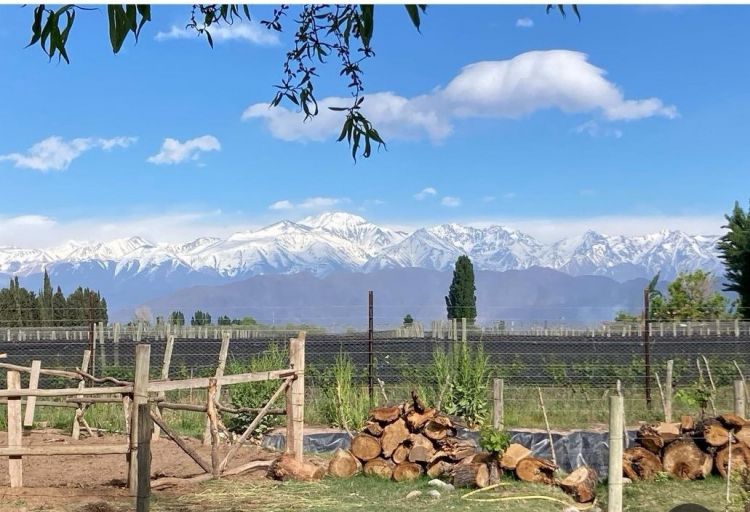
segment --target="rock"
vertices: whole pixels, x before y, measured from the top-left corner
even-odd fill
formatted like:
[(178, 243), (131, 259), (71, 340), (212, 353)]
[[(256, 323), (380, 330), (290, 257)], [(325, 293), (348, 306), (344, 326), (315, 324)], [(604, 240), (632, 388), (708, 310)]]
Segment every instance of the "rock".
[(440, 492), (438, 490), (434, 489), (431, 490), (427, 492), (427, 494), (430, 497), (435, 499), (439, 499), (441, 496)]
[(422, 495), (422, 491), (416, 490), (410, 492), (406, 495), (406, 499), (412, 499), (418, 497)]
[(441, 489), (445, 491), (451, 491), (455, 490), (455, 487), (451, 484), (446, 482), (439, 479), (433, 479), (428, 482), (428, 485), (434, 487)]
[(579, 511), (576, 507), (570, 506), (568, 506), (563, 509), (563, 512), (579, 512)]
[(632, 483), (632, 481), (631, 479), (627, 477), (623, 477), (622, 479), (622, 483), (624, 484), (628, 484)]

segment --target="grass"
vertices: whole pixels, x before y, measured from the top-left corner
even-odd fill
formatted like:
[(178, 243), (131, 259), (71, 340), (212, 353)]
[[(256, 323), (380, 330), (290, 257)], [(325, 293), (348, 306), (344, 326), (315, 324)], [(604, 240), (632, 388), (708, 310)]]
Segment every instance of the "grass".
[[(350, 511), (404, 511), (413, 512), (443, 510), (484, 512), (560, 512), (564, 507), (562, 503), (537, 500), (519, 501), (471, 501), (461, 497), (469, 492), (461, 489), (450, 493), (441, 492), (441, 498), (426, 497), (426, 491), (432, 489), (424, 478), (411, 483), (396, 483), (375, 478), (359, 476), (348, 480), (325, 479), (319, 483), (225, 480), (210, 482), (180, 495), (157, 495), (151, 509), (156, 512), (195, 512), (207, 510), (218, 512), (230, 512), (243, 510), (290, 511), (300, 510), (345, 512)], [(624, 511), (631, 512), (644, 511), (655, 512), (666, 511), (679, 504), (692, 503), (701, 504), (716, 512), (724, 511), (725, 482), (718, 477), (703, 481), (687, 482), (670, 481), (657, 483), (639, 483), (626, 485), (624, 495)], [(503, 479), (504, 486), (474, 495), (475, 499), (485, 499), (539, 495), (555, 498), (568, 503), (573, 503), (566, 495), (557, 489), (544, 486), (525, 484), (509, 479)], [(606, 511), (606, 487), (600, 486), (597, 506)], [(412, 490), (422, 490), (424, 495), (406, 501), (405, 496)], [(740, 512), (740, 508), (736, 506), (729, 512)]]

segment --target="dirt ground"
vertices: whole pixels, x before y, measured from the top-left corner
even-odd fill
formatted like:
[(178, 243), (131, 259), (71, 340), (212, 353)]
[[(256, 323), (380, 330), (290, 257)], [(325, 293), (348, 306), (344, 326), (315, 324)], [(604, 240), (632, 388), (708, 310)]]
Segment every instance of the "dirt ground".
[[(127, 492), (127, 464), (125, 455), (71, 455), (73, 456), (23, 457), (23, 488), (11, 489), (9, 485), (8, 458), (0, 457), (0, 511), (5, 511), (116, 512), (133, 510), (132, 501)], [(159, 441), (151, 444), (152, 458), (152, 479), (163, 477), (189, 477), (204, 473), (202, 469), (175, 444), (163, 436)], [(106, 435), (73, 441), (68, 433), (50, 430), (36, 430), (23, 437), (24, 446), (95, 444), (126, 444), (128, 439), (123, 435)], [(255, 460), (269, 460), (277, 457), (277, 453), (246, 444), (231, 463), (231, 467)], [(210, 462), (210, 446), (203, 446), (198, 440), (186, 438), (186, 442)], [(156, 495), (186, 492), (182, 486), (153, 491)], [(264, 478), (265, 471), (261, 470), (244, 474), (241, 478)], [(7, 446), (7, 434), (0, 431), (0, 446)], [(229, 444), (223, 444), (220, 451), (222, 456), (229, 450)]]

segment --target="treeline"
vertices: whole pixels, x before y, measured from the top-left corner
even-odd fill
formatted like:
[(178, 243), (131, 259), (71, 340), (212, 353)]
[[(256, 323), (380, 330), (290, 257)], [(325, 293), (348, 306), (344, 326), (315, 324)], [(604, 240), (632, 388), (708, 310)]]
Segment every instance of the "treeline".
[[(217, 325), (242, 325), (249, 326), (258, 325), (257, 321), (253, 318), (249, 316), (237, 319), (232, 319), (226, 315), (222, 315), (217, 320)], [(190, 319), (190, 325), (195, 326), (205, 326), (212, 325), (212, 317), (209, 313), (199, 310), (195, 311)], [(186, 322), (184, 313), (181, 311), (174, 311), (168, 316), (167, 321), (173, 325), (185, 325)]]
[(79, 287), (66, 297), (59, 286), (54, 291), (46, 270), (43, 279), (42, 289), (36, 292), (27, 289), (19, 285), (18, 277), (11, 278), (8, 288), (0, 289), (0, 327), (55, 327), (87, 325), (91, 322), (107, 322), (108, 318), (106, 301), (99, 292), (86, 288)]

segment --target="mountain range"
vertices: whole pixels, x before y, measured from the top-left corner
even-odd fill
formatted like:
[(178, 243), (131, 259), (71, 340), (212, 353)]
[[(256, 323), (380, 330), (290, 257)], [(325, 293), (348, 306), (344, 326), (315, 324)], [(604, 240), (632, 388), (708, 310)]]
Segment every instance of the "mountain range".
[(329, 212), (295, 222), (284, 220), (260, 229), (237, 232), (226, 238), (206, 237), (179, 244), (157, 243), (137, 236), (105, 242), (70, 242), (46, 249), (0, 247), (0, 277), (18, 276), (27, 286), (38, 287), (40, 274), (46, 269), (55, 283), (67, 288), (83, 285), (101, 289), (111, 306), (118, 308), (138, 304), (182, 288), (199, 285), (220, 285), (256, 276), (308, 274), (320, 278), (333, 274), (371, 273), (383, 270), (417, 268), (443, 272), (450, 270), (459, 254), (469, 254), (477, 270), (501, 272), (541, 267), (555, 270), (571, 276), (604, 276), (620, 282), (651, 277), (659, 271), (663, 279), (670, 279), (680, 272), (700, 268), (721, 275), (724, 270), (716, 249), (717, 235), (697, 235), (667, 230), (640, 236), (607, 235), (591, 231), (547, 245), (520, 231), (502, 226), (472, 227), (453, 223), (421, 228), (409, 233), (374, 224), (359, 216), (341, 212)]

